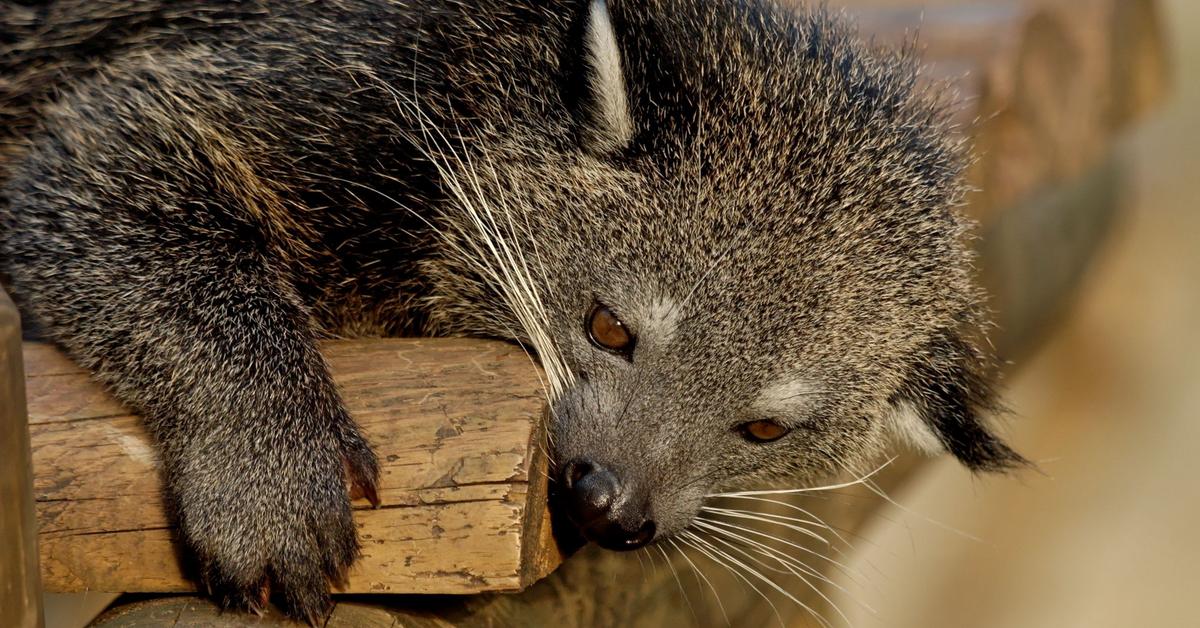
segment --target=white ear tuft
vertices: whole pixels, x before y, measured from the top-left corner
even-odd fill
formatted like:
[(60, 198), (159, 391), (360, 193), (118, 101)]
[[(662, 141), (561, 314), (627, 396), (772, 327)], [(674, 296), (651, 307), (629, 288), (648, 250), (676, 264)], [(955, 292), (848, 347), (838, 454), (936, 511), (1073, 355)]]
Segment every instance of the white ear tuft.
[(943, 452), (944, 448), (940, 440), (927, 423), (919, 414), (917, 408), (907, 401), (898, 402), (885, 414), (884, 419), (888, 430), (896, 440), (913, 448), (922, 453), (931, 455)]
[(605, 0), (593, 0), (590, 6), (584, 39), (588, 69), (587, 84), (591, 117), (590, 124), (585, 133), (585, 140), (591, 149), (599, 153), (605, 153), (620, 149), (628, 145), (634, 135), (634, 127), (629, 108), (620, 50)]

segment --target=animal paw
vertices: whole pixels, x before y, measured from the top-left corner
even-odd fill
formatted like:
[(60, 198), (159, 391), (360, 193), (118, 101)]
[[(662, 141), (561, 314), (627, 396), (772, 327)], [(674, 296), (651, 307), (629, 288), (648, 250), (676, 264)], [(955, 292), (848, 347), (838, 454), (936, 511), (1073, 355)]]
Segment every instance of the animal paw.
[(348, 429), (330, 431), (315, 439), (289, 439), (279, 434), (266, 440), (226, 438), (179, 457), (167, 470), (183, 537), (194, 555), (200, 581), (222, 607), (261, 613), (271, 598), (288, 616), (317, 625), (325, 620), (332, 608), (330, 586), (344, 586), (347, 570), (360, 552), (350, 506), (351, 494), (360, 494), (377, 506), (377, 460), (351, 423)]

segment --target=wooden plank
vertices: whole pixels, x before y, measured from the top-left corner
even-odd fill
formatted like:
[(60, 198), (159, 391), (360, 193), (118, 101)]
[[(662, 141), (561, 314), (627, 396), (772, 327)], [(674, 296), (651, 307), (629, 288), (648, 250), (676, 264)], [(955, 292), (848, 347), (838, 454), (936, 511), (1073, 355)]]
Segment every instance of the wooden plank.
[(31, 493), (30, 448), (25, 408), (25, 397), (22, 374), (21, 336), (19, 316), (16, 309), (4, 290), (0, 287), (0, 606), (5, 624), (23, 628), (33, 628), (42, 624), (41, 593), (38, 572), (37, 538)]
[[(492, 341), (392, 339), (330, 342), (322, 346), (347, 405), (377, 452), (382, 466), (380, 510), (357, 502), (355, 516), (364, 545), (363, 556), (349, 575), (348, 592), (465, 593), (520, 590), (553, 569), (561, 559), (549, 534), (545, 504), (545, 466), (540, 418), (545, 404), (536, 371), (520, 348)], [(162, 505), (157, 458), (152, 442), (138, 420), (48, 344), (25, 343), (27, 377), (43, 582), (48, 591), (189, 591), (193, 587), (180, 570), (171, 523)]]

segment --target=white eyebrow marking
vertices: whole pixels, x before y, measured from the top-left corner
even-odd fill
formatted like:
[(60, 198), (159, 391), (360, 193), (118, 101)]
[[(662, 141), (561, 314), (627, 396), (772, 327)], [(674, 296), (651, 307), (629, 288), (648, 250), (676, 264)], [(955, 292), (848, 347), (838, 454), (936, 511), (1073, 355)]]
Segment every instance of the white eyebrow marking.
[(760, 393), (757, 399), (752, 405), (754, 411), (767, 415), (794, 415), (805, 409), (813, 406), (818, 396), (824, 392), (807, 378), (798, 376), (786, 376), (778, 381), (765, 387)]
[(671, 344), (674, 340), (680, 318), (680, 309), (676, 301), (666, 296), (659, 296), (649, 307), (645, 309), (638, 333), (639, 340), (643, 337), (656, 346), (666, 346)]

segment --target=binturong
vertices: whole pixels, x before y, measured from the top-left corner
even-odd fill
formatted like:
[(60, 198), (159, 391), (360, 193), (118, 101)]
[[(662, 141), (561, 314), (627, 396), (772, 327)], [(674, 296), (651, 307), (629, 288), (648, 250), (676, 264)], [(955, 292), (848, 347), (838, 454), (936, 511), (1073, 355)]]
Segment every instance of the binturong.
[(961, 214), (966, 150), (948, 123), (947, 100), (921, 82), (912, 54), (868, 46), (840, 18), (756, 0), (331, 0), (320, 2), (113, 0), (57, 0), (36, 9), (13, 3), (0, 7), (0, 169), (0, 263), (27, 317), (143, 416), (159, 445), (169, 500), (202, 582), (228, 607), (259, 609), (271, 591), (288, 614), (317, 623), (330, 609), (330, 583), (340, 580), (358, 552), (345, 481), (376, 498), (377, 461), (343, 405), (315, 341), (331, 336), (460, 335), (509, 339), (528, 347), (546, 371), (555, 490), (569, 522), (586, 538), (611, 549), (633, 549), (686, 532), (708, 493), (772, 477), (800, 487), (870, 465), (899, 438), (951, 454), (972, 470), (1001, 470), (1024, 462), (986, 426), (988, 358), (976, 342), (984, 323)]

